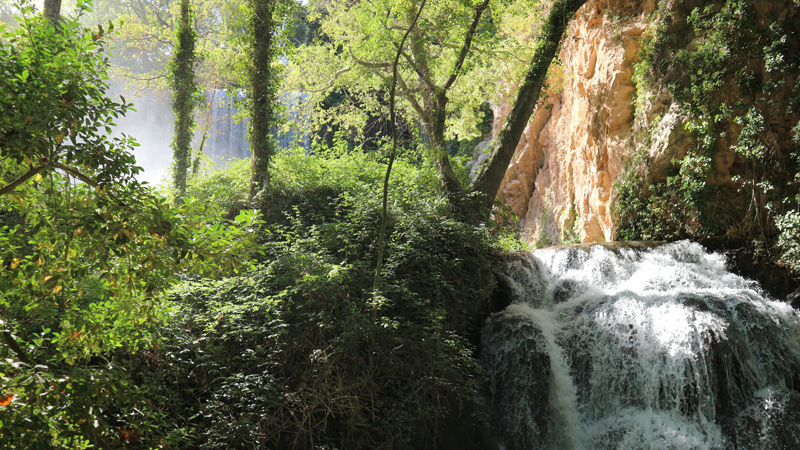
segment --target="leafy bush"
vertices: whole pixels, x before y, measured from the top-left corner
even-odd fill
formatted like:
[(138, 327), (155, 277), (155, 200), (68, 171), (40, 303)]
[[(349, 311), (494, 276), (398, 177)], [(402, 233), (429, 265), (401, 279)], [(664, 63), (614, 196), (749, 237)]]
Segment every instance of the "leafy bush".
[(472, 402), (478, 371), (465, 336), (481, 313), (493, 282), (489, 265), (490, 242), (486, 231), (450, 219), (432, 169), (421, 169), (399, 160), (393, 173), (390, 229), (381, 292), (372, 291), (383, 167), (372, 154), (351, 153), (308, 156), (293, 154), (277, 156), (274, 162), (273, 210), (268, 214), (276, 219), (264, 231), (267, 256), (258, 269), (242, 276), (219, 281), (202, 280), (184, 283), (173, 291), (174, 312), (157, 351), (138, 355), (146, 369), (137, 374), (151, 390), (149, 397), (163, 399), (161, 409), (172, 425), (147, 438), (171, 440), (173, 446), (211, 449), (248, 448), (339, 448), (344, 449), (423, 448), (434, 441), (444, 415)]
[[(247, 203), (249, 191), (250, 173), (250, 159), (232, 159), (217, 164), (209, 159), (203, 159), (198, 173), (189, 178), (187, 184), (186, 197), (195, 198), (203, 204), (219, 208), (227, 218), (233, 218), (242, 210), (247, 209)], [(169, 194), (174, 196), (174, 192)]]

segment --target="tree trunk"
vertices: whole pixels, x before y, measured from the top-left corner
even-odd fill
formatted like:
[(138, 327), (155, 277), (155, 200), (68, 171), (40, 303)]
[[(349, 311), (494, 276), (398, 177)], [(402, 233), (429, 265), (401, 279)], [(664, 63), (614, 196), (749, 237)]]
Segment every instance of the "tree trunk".
[(62, 0), (44, 0), (44, 14), (47, 19), (51, 21), (51, 22), (56, 27), (60, 19), (60, 13)]
[(273, 33), (273, 18), (274, 0), (252, 0), (253, 6), (252, 30), (253, 34), (253, 52), (254, 64), (252, 76), (252, 107), (250, 123), (250, 130), (252, 158), (252, 172), (250, 190), (250, 202), (255, 206), (262, 209), (266, 207), (266, 191), (269, 186), (269, 161), (274, 149), (274, 145), (269, 128), (274, 123), (273, 108), (275, 89), (271, 65), (274, 51)]
[(185, 195), (188, 170), (190, 163), (192, 132), (194, 127), (193, 106), (194, 108), (193, 96), (196, 89), (196, 79), (193, 67), (195, 56), (195, 34), (190, 25), (190, 9), (189, 0), (181, 0), (181, 19), (178, 34), (178, 44), (171, 68), (173, 77), (173, 109), (175, 113), (175, 135), (173, 143), (173, 153), (174, 163), (173, 184), (179, 199)]
[(516, 148), (534, 109), (538, 102), (549, 67), (559, 48), (562, 36), (573, 15), (587, 0), (557, 0), (552, 7), (532, 59), (526, 76), (521, 85), (511, 111), (508, 115), (499, 134), (492, 144), (488, 162), (473, 184), (472, 192), (476, 194), (469, 207), (469, 213), (478, 220), (488, 219), (496, 196)]
[[(435, 162), (442, 183), (452, 203), (458, 204), (463, 197), (464, 191), (453, 171), (446, 150), (447, 145), (444, 137), (446, 117), (446, 108), (448, 100), (447, 92), (452, 82), (448, 81), (447, 87), (436, 86), (429, 71), (428, 59), (429, 55), (425, 35), (415, 28), (409, 35), (410, 49), (413, 61), (416, 65), (416, 73), (419, 85), (423, 87), (424, 93), (420, 106), (423, 111), (418, 111), (429, 140), (432, 149)], [(482, 9), (475, 20), (475, 26), (469, 32), (465, 39), (469, 45), (472, 35), (483, 10)], [(453, 71), (457, 72), (466, 55), (462, 55)], [(413, 11), (409, 9), (409, 19), (413, 17)]]
[(425, 127), (428, 133), (430, 142), (434, 155), (437, 170), (440, 176), (450, 201), (455, 205), (460, 203), (464, 196), (464, 189), (452, 169), (447, 151), (447, 144), (444, 137), (446, 117), (446, 107), (448, 100), (445, 91), (440, 91), (434, 98), (431, 112)]

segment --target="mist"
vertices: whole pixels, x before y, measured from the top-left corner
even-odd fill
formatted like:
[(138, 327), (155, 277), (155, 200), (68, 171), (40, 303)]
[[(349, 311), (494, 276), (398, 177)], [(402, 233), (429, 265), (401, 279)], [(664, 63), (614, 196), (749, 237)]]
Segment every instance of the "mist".
[[(170, 146), (173, 135), (174, 114), (171, 109), (168, 93), (161, 93), (153, 89), (145, 89), (136, 94), (124, 91), (123, 86), (128, 83), (124, 80), (112, 81), (106, 95), (118, 102), (120, 94), (124, 95), (126, 100), (133, 103), (135, 111), (129, 111), (126, 116), (115, 119), (117, 126), (113, 128), (112, 136), (117, 137), (123, 134), (134, 138), (141, 145), (133, 149), (137, 165), (145, 169), (137, 176), (138, 180), (147, 182), (154, 185), (168, 181), (170, 165), (172, 161), (172, 151)], [(74, 2), (67, 1), (62, 4), (62, 13), (69, 14), (74, 6)], [(32, 0), (37, 11), (42, 11), (44, 0)], [(0, 0), (0, 2), (6, 2), (10, 0)]]
[(145, 170), (136, 177), (141, 181), (145, 181), (153, 185), (168, 181), (170, 164), (172, 163), (172, 150), (170, 146), (173, 134), (174, 115), (168, 102), (151, 90), (145, 90), (139, 95), (130, 98), (126, 97), (129, 102), (133, 102), (135, 111), (129, 111), (126, 116), (117, 119), (113, 135), (118, 136), (124, 134), (135, 139), (140, 145), (133, 150), (136, 160), (136, 164)]

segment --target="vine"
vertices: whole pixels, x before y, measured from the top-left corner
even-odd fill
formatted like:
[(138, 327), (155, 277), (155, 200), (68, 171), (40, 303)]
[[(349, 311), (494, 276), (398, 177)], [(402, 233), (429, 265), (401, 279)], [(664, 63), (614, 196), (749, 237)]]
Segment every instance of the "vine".
[(188, 0), (181, 0), (181, 20), (177, 36), (177, 45), (175, 54), (169, 65), (170, 83), (173, 93), (172, 107), (175, 114), (175, 132), (172, 144), (174, 164), (173, 171), (173, 183), (178, 199), (184, 195), (191, 151), (191, 142), (196, 123), (192, 112), (198, 101), (197, 95), (198, 89), (194, 67), (197, 57), (195, 50), (195, 45), (197, 34), (191, 26), (192, 11)]

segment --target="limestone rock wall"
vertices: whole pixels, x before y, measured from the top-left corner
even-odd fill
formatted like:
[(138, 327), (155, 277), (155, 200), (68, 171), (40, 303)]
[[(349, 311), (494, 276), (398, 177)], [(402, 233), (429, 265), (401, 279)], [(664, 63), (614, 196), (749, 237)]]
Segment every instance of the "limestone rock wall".
[[(686, 86), (696, 74), (675, 61), (681, 51), (695, 51), (702, 45), (689, 18), (695, 8), (712, 6), (718, 9), (723, 3), (706, 0), (590, 0), (578, 11), (563, 42), (558, 65), (552, 67), (547, 98), (534, 113), (516, 151), (497, 198), (519, 217), (523, 240), (538, 246), (561, 243), (614, 241), (619, 224), (615, 222), (616, 183), (628, 169), (643, 175), (642, 193), (657, 185), (662, 191), (686, 154), (698, 154), (698, 134), (687, 131), (687, 123), (698, 120), (687, 116), (695, 104), (693, 99), (672, 99), (676, 86)], [(714, 215), (699, 217), (717, 228), (685, 227), (673, 223), (692, 214), (673, 214), (686, 205), (658, 205), (667, 225), (691, 238), (693, 231), (736, 239), (775, 234), (769, 223), (772, 208), (791, 208), (777, 185), (794, 185), (790, 155), (797, 151), (791, 128), (800, 129), (800, 39), (799, 6), (790, 0), (754, 0), (736, 34), (738, 47), (723, 51), (731, 51), (722, 84), (714, 89), (714, 101), (730, 111), (711, 122), (713, 145), (706, 145), (710, 170), (704, 174), (708, 200), (716, 202)], [(634, 75), (644, 41), (658, 33), (658, 64)], [(743, 137), (742, 117), (751, 109), (764, 119), (757, 136)], [(735, 148), (744, 140), (765, 150), (761, 160), (748, 160)], [(510, 108), (508, 98), (495, 104), (495, 136)], [(761, 189), (758, 182), (766, 179), (778, 187)], [(631, 164), (637, 151), (644, 157)]]
[[(557, 81), (552, 83), (546, 102), (536, 110), (519, 145), (498, 196), (520, 219), (523, 239), (532, 243), (547, 244), (571, 241), (592, 242), (613, 240), (615, 229), (612, 213), (613, 184), (631, 158), (634, 103), (633, 65), (637, 60), (641, 38), (647, 29), (647, 17), (655, 8), (655, 0), (592, 0), (581, 8), (571, 26), (560, 53), (561, 67), (555, 69)], [(502, 101), (495, 109), (498, 125), (511, 107)]]

